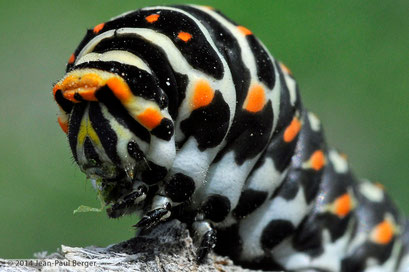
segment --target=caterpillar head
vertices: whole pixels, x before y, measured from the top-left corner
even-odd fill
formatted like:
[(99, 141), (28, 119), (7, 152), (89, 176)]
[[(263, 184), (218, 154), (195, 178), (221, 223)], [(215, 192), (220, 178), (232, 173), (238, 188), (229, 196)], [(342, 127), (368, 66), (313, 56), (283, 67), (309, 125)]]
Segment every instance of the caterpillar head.
[(136, 180), (140, 180), (148, 184), (155, 183), (164, 178), (172, 164), (175, 155), (174, 132), (173, 122), (167, 110), (168, 102), (167, 96), (160, 87), (155, 77), (148, 71), (132, 65), (123, 64), (120, 59), (116, 61), (110, 57), (110, 61), (101, 61), (104, 55), (100, 54), (97, 60), (90, 61), (86, 55), (70, 68), (66, 75), (54, 86), (53, 91), (54, 97), (61, 110), (58, 121), (62, 129), (67, 135), (73, 156), (82, 171), (90, 178), (111, 181), (132, 183)]

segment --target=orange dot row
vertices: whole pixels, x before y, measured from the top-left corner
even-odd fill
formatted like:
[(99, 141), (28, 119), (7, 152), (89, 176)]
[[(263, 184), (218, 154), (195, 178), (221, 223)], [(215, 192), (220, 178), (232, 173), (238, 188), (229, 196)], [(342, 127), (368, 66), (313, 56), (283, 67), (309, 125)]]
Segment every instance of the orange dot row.
[[(152, 24), (158, 21), (160, 17), (160, 15), (158, 14), (152, 14), (147, 16), (146, 15), (145, 19), (148, 23)], [(181, 31), (180, 33), (179, 31), (178, 38), (181, 40), (185, 42), (189, 41), (192, 37), (193, 36), (189, 33)], [(237, 28), (242, 34), (246, 36), (248, 35), (252, 35), (252, 32), (247, 28), (243, 26), (237, 26)], [(104, 28), (105, 24), (106, 23), (100, 23), (93, 28), (93, 33), (96, 34), (97, 34)]]
[[(385, 245), (391, 242), (394, 236), (397, 231), (396, 225), (388, 219), (384, 219), (384, 220), (375, 226), (371, 231), (369, 235), (372, 242), (379, 244)], [(335, 199), (335, 200), (330, 206), (329, 210), (340, 218), (342, 218), (349, 214), (355, 207), (355, 202), (353, 198), (350, 193), (346, 193)]]

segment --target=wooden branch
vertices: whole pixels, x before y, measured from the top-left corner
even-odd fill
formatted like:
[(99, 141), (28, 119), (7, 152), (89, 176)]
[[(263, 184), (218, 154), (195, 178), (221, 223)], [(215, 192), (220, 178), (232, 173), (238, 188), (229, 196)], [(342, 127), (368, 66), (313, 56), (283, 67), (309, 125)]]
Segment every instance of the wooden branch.
[(45, 256), (46, 254), (36, 254), (37, 259), (29, 260), (25, 263), (23, 262), (19, 265), (11, 264), (11, 260), (0, 259), (0, 270), (3, 271), (145, 271), (171, 272), (190, 271), (204, 272), (215, 271), (220, 272), (227, 271), (252, 271), (234, 265), (230, 259), (218, 256), (212, 253), (210, 254), (206, 263), (199, 265), (195, 263), (195, 248), (187, 230), (185, 225), (176, 220), (174, 220), (161, 224), (152, 230), (141, 232), (138, 236), (127, 241), (112, 245), (106, 248), (99, 248), (91, 246), (85, 248), (71, 247), (62, 245), (60, 252)]

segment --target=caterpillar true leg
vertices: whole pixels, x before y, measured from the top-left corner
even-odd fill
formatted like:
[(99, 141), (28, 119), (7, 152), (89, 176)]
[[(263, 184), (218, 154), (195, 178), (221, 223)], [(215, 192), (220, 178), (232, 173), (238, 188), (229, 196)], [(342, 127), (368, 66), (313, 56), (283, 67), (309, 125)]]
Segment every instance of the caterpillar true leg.
[(216, 234), (216, 230), (213, 228), (209, 222), (201, 220), (193, 222), (192, 227), (194, 241), (197, 246), (197, 262), (199, 263), (204, 262), (209, 252), (215, 247), (217, 240)]
[(148, 189), (145, 183), (137, 183), (133, 186), (134, 190), (120, 199), (109, 207), (107, 211), (109, 217), (116, 218), (121, 216), (126, 213), (126, 210), (130, 210), (134, 209), (135, 204), (137, 206), (146, 199)]
[(142, 218), (135, 226), (135, 227), (142, 228), (150, 228), (154, 226), (160, 222), (161, 221), (165, 220), (170, 217), (171, 213), (172, 202), (169, 198), (158, 195), (156, 195), (153, 199), (152, 203), (152, 207)]

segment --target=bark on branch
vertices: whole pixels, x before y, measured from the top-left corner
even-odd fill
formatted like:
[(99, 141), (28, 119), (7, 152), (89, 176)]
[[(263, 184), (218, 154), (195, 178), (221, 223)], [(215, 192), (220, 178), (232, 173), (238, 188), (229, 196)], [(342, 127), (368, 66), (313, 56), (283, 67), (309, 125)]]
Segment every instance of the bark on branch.
[(195, 259), (195, 248), (190, 237), (185, 225), (175, 220), (158, 225), (157, 228), (142, 233), (138, 236), (127, 241), (112, 245), (106, 248), (99, 248), (91, 246), (85, 248), (71, 247), (62, 245), (60, 252), (46, 256), (39, 254), (36, 255), (37, 259), (27, 263), (20, 263), (20, 265), (12, 264), (10, 260), (0, 259), (0, 270), (3, 271), (152, 271), (164, 272), (195, 271), (202, 272), (215, 271), (219, 272), (226, 271), (251, 271), (234, 265), (230, 259), (218, 256), (211, 253), (208, 258), (207, 262), (201, 265), (196, 264)]

